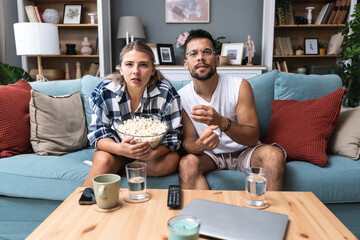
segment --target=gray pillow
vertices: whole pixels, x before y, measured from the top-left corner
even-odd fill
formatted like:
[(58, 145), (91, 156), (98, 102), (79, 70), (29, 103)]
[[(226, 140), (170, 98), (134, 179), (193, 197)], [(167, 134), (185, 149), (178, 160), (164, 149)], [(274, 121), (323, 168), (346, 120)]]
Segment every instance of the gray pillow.
[(330, 140), (328, 144), (328, 153), (332, 154), (345, 156), (355, 160), (359, 159), (360, 151), (360, 127), (359, 123), (360, 115), (360, 107), (355, 108), (349, 108), (351, 109), (342, 108), (339, 117), (338, 122)]
[(87, 131), (85, 117), (80, 92), (76, 92), (72, 94), (63, 96), (53, 96), (45, 94), (33, 89), (31, 90), (30, 111), (30, 142), (35, 153), (39, 155), (60, 155), (75, 151), (86, 147), (87, 143)]

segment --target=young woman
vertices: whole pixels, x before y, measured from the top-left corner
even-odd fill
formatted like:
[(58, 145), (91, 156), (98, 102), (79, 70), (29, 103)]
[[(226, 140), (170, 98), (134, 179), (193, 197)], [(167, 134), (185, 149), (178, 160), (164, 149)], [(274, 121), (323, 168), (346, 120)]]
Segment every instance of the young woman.
[[(116, 73), (109, 76), (101, 83), (99, 84), (90, 96), (90, 104), (92, 111), (92, 121), (89, 127), (89, 131), (88, 138), (92, 147), (96, 149), (92, 158), (93, 165), (88, 175), (83, 184), (84, 187), (92, 187), (92, 178), (99, 174), (110, 173), (115, 173), (124, 170), (126, 164), (132, 161), (141, 161), (147, 163), (148, 171), (148, 176), (162, 176), (170, 174), (177, 169), (180, 157), (176, 151), (180, 146), (180, 134), (182, 129), (181, 120), (181, 108), (180, 97), (170, 82), (164, 78), (160, 72), (155, 69), (153, 53), (151, 49), (145, 42), (137, 40), (125, 46), (120, 55), (120, 73)], [(138, 143), (133, 141), (133, 137), (129, 137), (121, 141), (116, 132), (112, 128), (113, 121), (121, 117), (132, 116), (139, 113), (153, 114), (162, 116), (162, 120), (168, 124), (169, 128), (167, 133), (159, 146), (151, 150), (149, 142)]]

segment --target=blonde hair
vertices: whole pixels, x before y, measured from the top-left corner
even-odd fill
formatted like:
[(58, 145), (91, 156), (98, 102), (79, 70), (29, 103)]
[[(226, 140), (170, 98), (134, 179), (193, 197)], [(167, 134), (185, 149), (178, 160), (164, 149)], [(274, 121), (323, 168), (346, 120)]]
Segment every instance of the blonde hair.
[[(155, 67), (155, 58), (151, 48), (143, 41), (141, 40), (136, 40), (132, 42), (131, 42), (123, 48), (120, 54), (120, 65), (121, 65), (125, 54), (128, 52), (133, 50), (140, 51), (148, 55), (151, 61), (152, 67), (156, 68)], [(110, 79), (114, 82), (122, 85), (126, 84), (124, 77), (119, 73), (114, 73), (105, 77), (105, 79)], [(149, 85), (154, 85), (160, 82), (164, 77), (159, 70), (155, 69), (155, 74), (150, 78)]]

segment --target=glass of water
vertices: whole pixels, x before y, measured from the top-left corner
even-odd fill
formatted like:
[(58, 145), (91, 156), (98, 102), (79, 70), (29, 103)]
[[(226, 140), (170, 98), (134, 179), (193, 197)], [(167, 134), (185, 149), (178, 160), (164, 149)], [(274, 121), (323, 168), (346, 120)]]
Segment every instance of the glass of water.
[(256, 167), (245, 168), (245, 183), (246, 199), (246, 203), (252, 206), (254, 206), (259, 207), (263, 205), (265, 200), (265, 194), (267, 181), (268, 171), (267, 169)]
[(127, 179), (129, 194), (129, 198), (132, 199), (137, 200), (144, 199), (146, 195), (146, 188), (147, 168), (147, 164), (142, 162), (132, 162), (134, 163), (130, 163), (125, 166), (126, 171)]

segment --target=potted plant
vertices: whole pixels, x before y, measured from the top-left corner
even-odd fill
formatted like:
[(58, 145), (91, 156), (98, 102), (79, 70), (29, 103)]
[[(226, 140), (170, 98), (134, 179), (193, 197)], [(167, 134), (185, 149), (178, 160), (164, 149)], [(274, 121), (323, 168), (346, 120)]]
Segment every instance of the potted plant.
[(22, 78), (23, 78), (28, 81), (33, 81), (33, 80), (27, 72), (21, 68), (13, 66), (0, 62), (0, 85), (5, 85), (15, 83)]
[(276, 26), (282, 25), (285, 24), (285, 19), (290, 15), (292, 8), (292, 0), (276, 0), (276, 4), (275, 9), (276, 13), (275, 14), (275, 18)]
[(360, 96), (360, 41), (359, 43), (360, 35), (360, 4), (356, 4), (354, 12), (351, 16), (354, 18), (350, 21), (345, 23), (345, 26), (340, 30), (344, 37), (344, 42), (340, 53), (341, 57), (341, 61), (337, 64), (335, 72), (341, 77), (345, 91), (344, 101), (344, 105), (355, 107), (359, 106)]
[(326, 44), (327, 43), (323, 42), (320, 41), (318, 45), (319, 45), (319, 54), (321, 55), (325, 55), (325, 52)]

